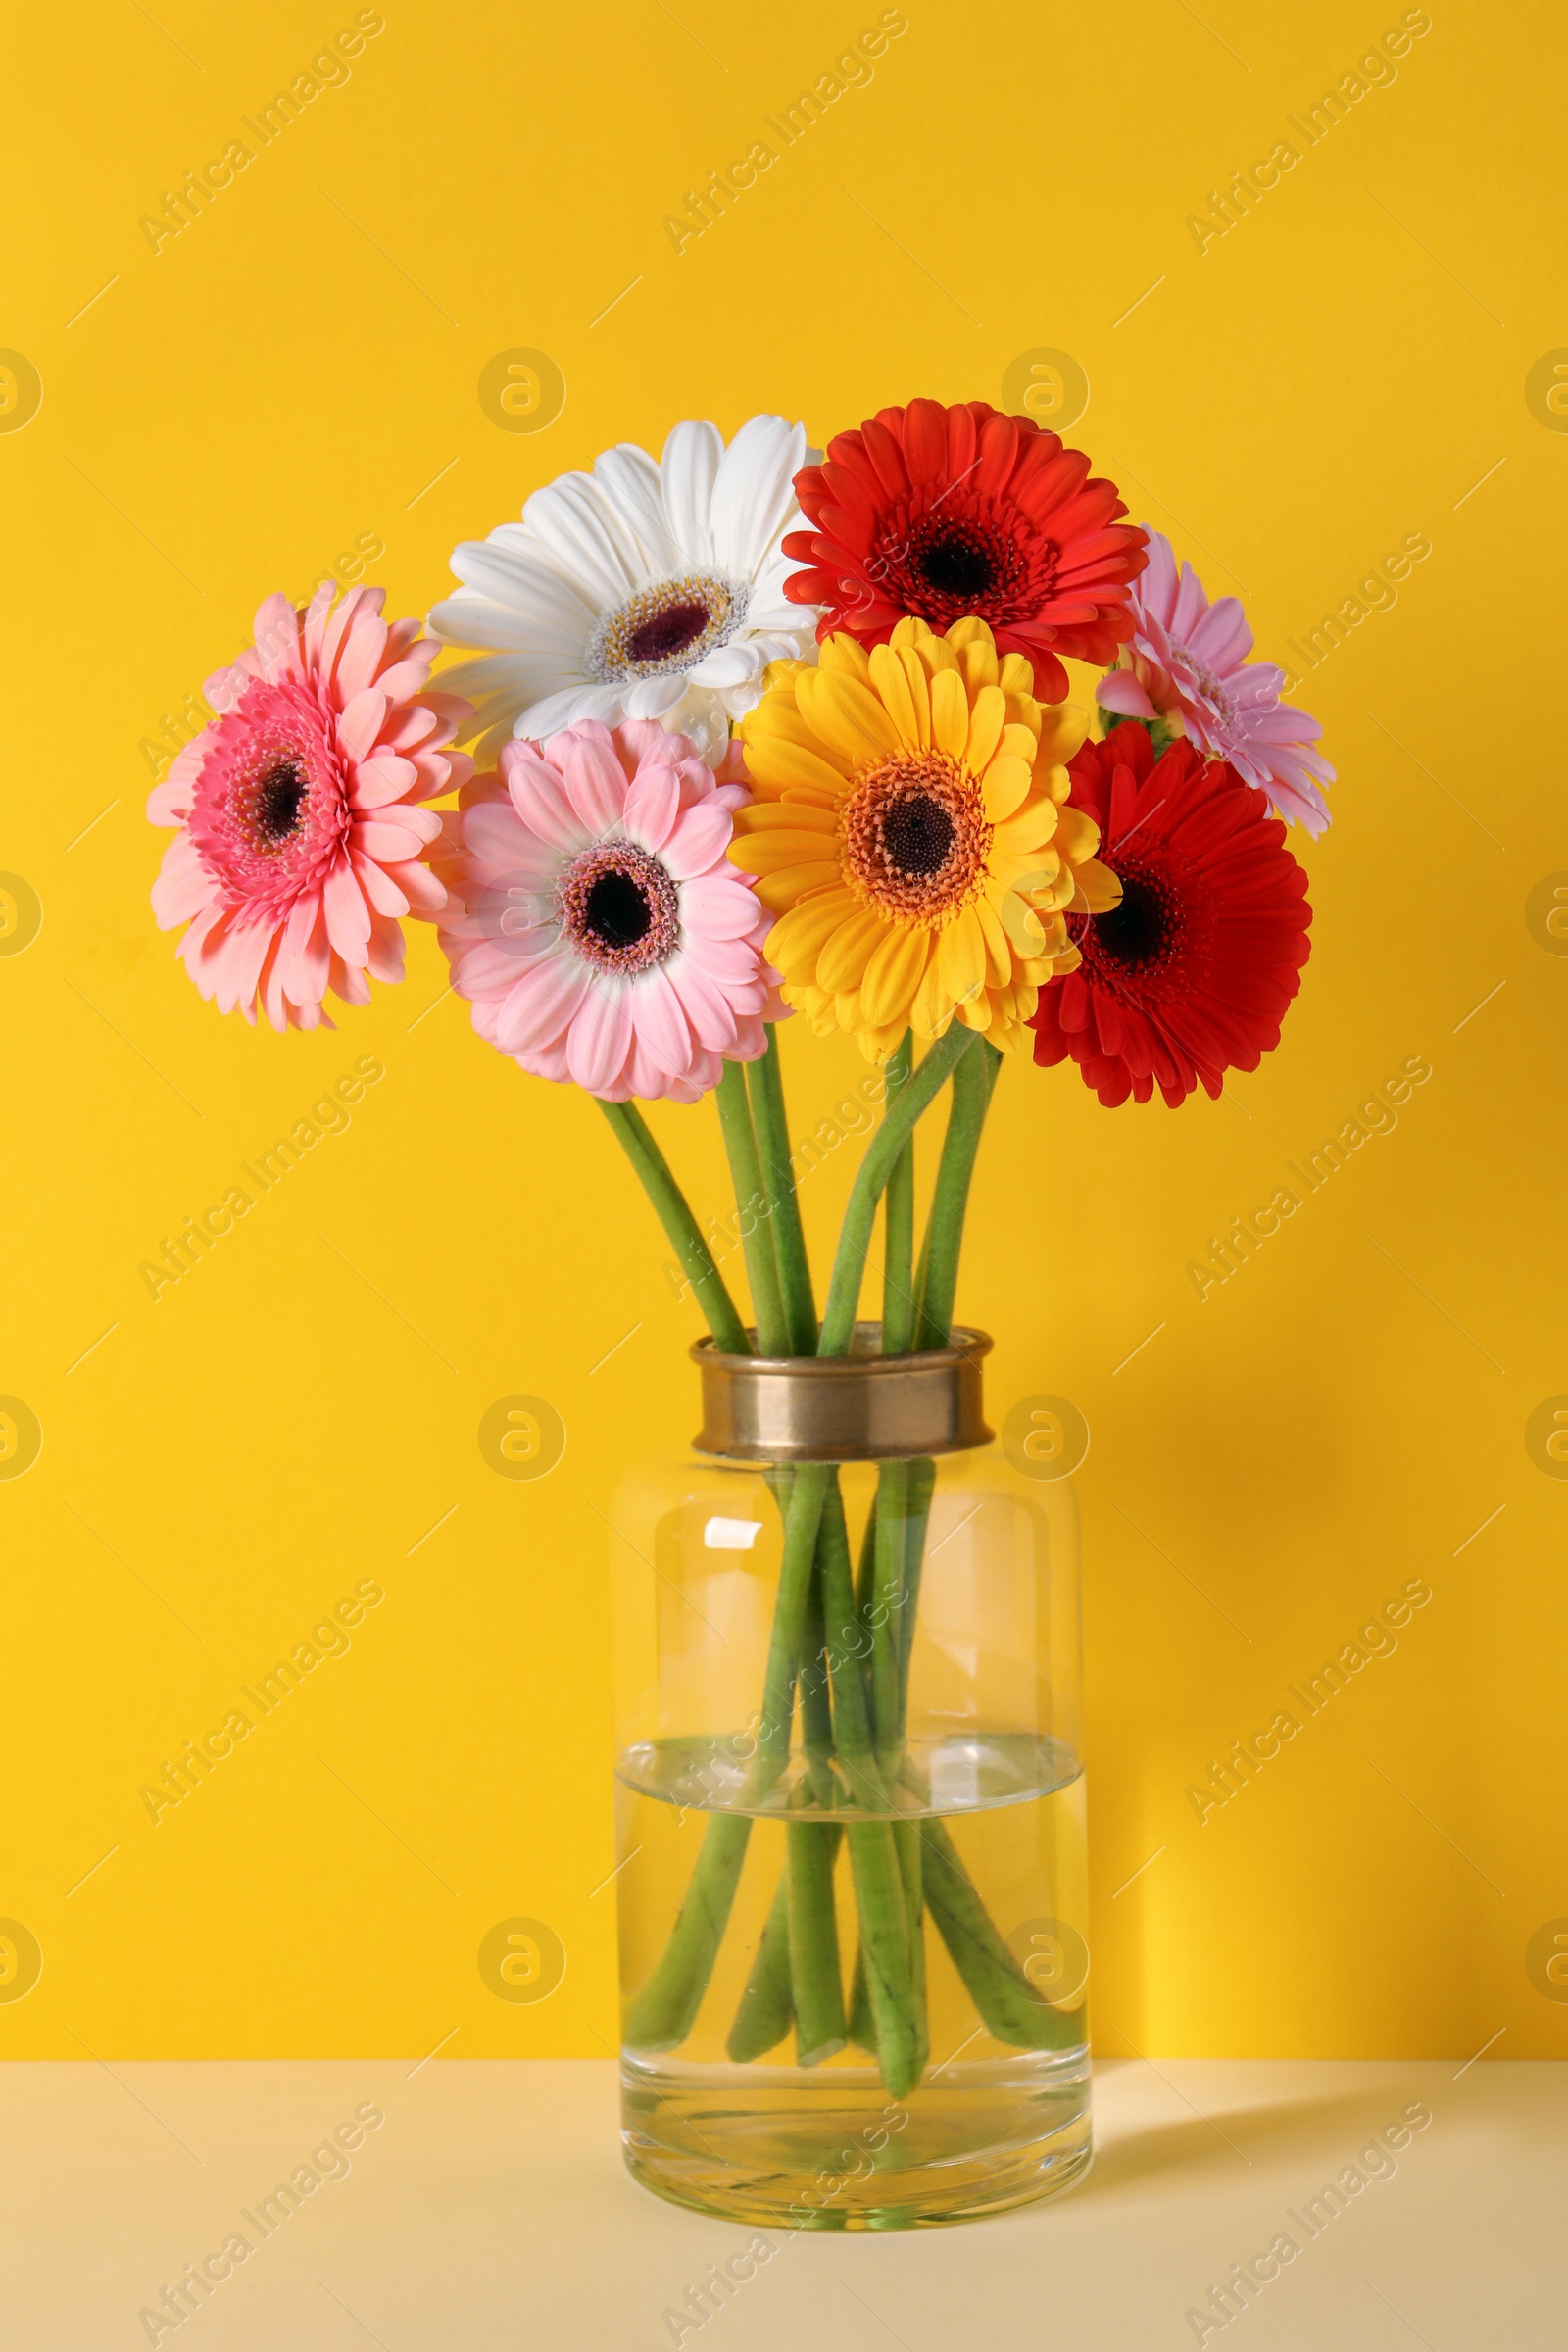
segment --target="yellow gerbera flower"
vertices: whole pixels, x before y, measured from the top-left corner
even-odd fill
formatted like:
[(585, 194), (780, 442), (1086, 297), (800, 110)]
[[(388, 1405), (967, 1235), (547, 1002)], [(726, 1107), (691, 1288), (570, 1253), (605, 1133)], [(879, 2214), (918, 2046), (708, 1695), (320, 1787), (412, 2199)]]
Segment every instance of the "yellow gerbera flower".
[(1044, 981), (1078, 964), (1064, 919), (1067, 910), (1104, 912), (1121, 895), (1117, 879), (1096, 860), (1099, 827), (1066, 803), (1069, 760), (1086, 737), (1087, 715), (1034, 699), (1030, 662), (1015, 653), (999, 658), (989, 626), (968, 616), (940, 636), (911, 616), (869, 653), (848, 634), (829, 637), (816, 664), (774, 663), (763, 699), (741, 722), (754, 802), (736, 813), (731, 858), (754, 877), (760, 901), (779, 917), (765, 944), (787, 999), (821, 1034), (838, 1027), (857, 1034), (868, 1058), (884, 1060), (909, 1025), (925, 1040), (941, 1036), (956, 1016), (1002, 1048), (1017, 1048)]

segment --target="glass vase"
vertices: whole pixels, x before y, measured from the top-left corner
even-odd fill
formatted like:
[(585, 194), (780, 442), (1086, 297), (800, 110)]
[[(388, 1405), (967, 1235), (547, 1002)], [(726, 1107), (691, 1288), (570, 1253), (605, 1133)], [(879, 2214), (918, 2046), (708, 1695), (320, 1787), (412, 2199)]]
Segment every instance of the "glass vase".
[(699, 1343), (705, 1420), (691, 1456), (635, 1470), (614, 1505), (618, 1854), (624, 2150), (635, 2177), (673, 2202), (763, 2226), (850, 2230), (928, 2227), (997, 2212), (1064, 2188), (1090, 2161), (1078, 1532), (1071, 1488), (1019, 1475), (990, 1437), (980, 1394), (986, 1335), (958, 1329), (949, 1349), (883, 1358), (876, 1325), (862, 1325), (846, 1359), (727, 1357)]

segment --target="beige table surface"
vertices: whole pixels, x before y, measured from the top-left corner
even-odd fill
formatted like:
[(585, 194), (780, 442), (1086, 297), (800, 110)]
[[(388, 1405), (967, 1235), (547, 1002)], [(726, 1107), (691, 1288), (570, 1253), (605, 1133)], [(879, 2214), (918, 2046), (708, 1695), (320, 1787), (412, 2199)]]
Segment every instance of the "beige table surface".
[[(1568, 2346), (1568, 2066), (1480, 2062), (1129, 2062), (1102, 2066), (1097, 2082), (1098, 2160), (1087, 2179), (1059, 2200), (978, 2225), (897, 2237), (770, 2234), (771, 2255), (700, 2328), (664, 2316), (756, 2233), (669, 2208), (637, 2188), (619, 2167), (613, 2072), (608, 2062), (45, 2063), (0, 2067), (0, 2342), (7, 2352), (118, 2352), (152, 2340), (138, 2313), (237, 2230), (256, 2248), (188, 2319), (156, 2338), (184, 2352), (631, 2352), (702, 2340), (703, 2352), (868, 2351), (1137, 2352), (1198, 2341), (1188, 2311), (1283, 2231), (1302, 2249), (1208, 2344), (1280, 2352), (1528, 2352)], [(385, 2117), (350, 2159), (265, 2238), (243, 2218), (363, 2106)], [(1414, 2101), (1431, 2113), (1386, 2178), (1372, 2179), (1310, 2239), (1295, 2216)]]

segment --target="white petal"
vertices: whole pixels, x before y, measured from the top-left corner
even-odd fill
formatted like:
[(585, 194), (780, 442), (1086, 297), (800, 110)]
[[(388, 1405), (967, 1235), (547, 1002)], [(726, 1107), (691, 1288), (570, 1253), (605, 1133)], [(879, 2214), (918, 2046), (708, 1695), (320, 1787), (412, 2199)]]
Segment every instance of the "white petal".
[(599, 612), (620, 604), (647, 575), (651, 559), (643, 532), (636, 526), (643, 518), (632, 514), (595, 478), (574, 472), (532, 494), (524, 508), (524, 523), (546, 561), (576, 586), (586, 602)]
[(802, 425), (789, 426), (781, 416), (764, 415), (751, 418), (730, 443), (712, 492), (711, 524), (714, 550), (719, 566), (734, 576), (750, 579), (777, 553), (777, 541), (784, 531), (803, 526), (791, 480), (805, 460), (805, 431)]
[(664, 510), (678, 557), (674, 568), (681, 570), (710, 569), (715, 559), (710, 518), (714, 487), (726, 455), (722, 438), (712, 423), (690, 420), (676, 424), (666, 439), (662, 456), (661, 472)]

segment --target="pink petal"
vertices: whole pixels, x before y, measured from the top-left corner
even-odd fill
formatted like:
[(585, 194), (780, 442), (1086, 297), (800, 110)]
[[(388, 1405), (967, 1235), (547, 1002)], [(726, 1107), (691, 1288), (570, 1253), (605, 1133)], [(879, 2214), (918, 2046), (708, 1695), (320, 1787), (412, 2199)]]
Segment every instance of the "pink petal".
[(555, 847), (575, 849), (586, 846), (585, 831), (568, 802), (563, 777), (529, 745), (514, 741), (502, 750), (501, 768), (514, 807), (525, 826), (541, 841)]
[(623, 818), (626, 834), (652, 852), (659, 852), (668, 838), (681, 809), (678, 780), (672, 765), (644, 762), (626, 794)]
[(662, 860), (674, 879), (682, 881), (706, 873), (723, 858), (732, 835), (732, 821), (727, 811), (705, 804), (685, 809), (662, 851)]
[(497, 1012), (495, 1036), (504, 1051), (514, 1054), (551, 1041), (565, 1029), (592, 987), (592, 969), (573, 955), (555, 950), (521, 971)]
[(642, 975), (629, 993), (631, 1018), (638, 1037), (657, 1065), (668, 1075), (678, 1076), (690, 1067), (693, 1050), (692, 1034), (675, 992), (664, 972), (656, 966)]
[[(404, 797), (417, 781), (417, 771), (413, 762), (383, 750), (368, 758), (360, 758), (353, 773), (349, 796), (351, 806), (357, 809), (372, 809)], [(356, 702), (364, 702), (368, 697), (359, 697)]]
[(346, 706), (338, 721), (337, 732), (339, 748), (350, 761), (363, 760), (376, 740), (388, 709), (387, 696), (377, 688), (369, 687), (353, 697)]
[(681, 924), (714, 939), (738, 939), (747, 937), (761, 923), (770, 929), (771, 921), (751, 889), (737, 878), (732, 882), (718, 875), (706, 874), (682, 885), (679, 898)]
[(556, 736), (551, 743), (551, 757), (562, 767), (572, 806), (591, 834), (604, 834), (620, 819), (626, 796), (626, 782), (610, 731), (599, 722), (589, 720)]
[(329, 872), (321, 892), (328, 937), (333, 948), (347, 962), (360, 963), (370, 932), (371, 920), (368, 907), (348, 860), (343, 858)]
[(623, 983), (600, 983), (593, 987), (573, 1018), (567, 1040), (568, 1066), (575, 1082), (591, 1093), (599, 1093), (618, 1078), (631, 1042), (632, 1026), (628, 1005), (629, 991)]

